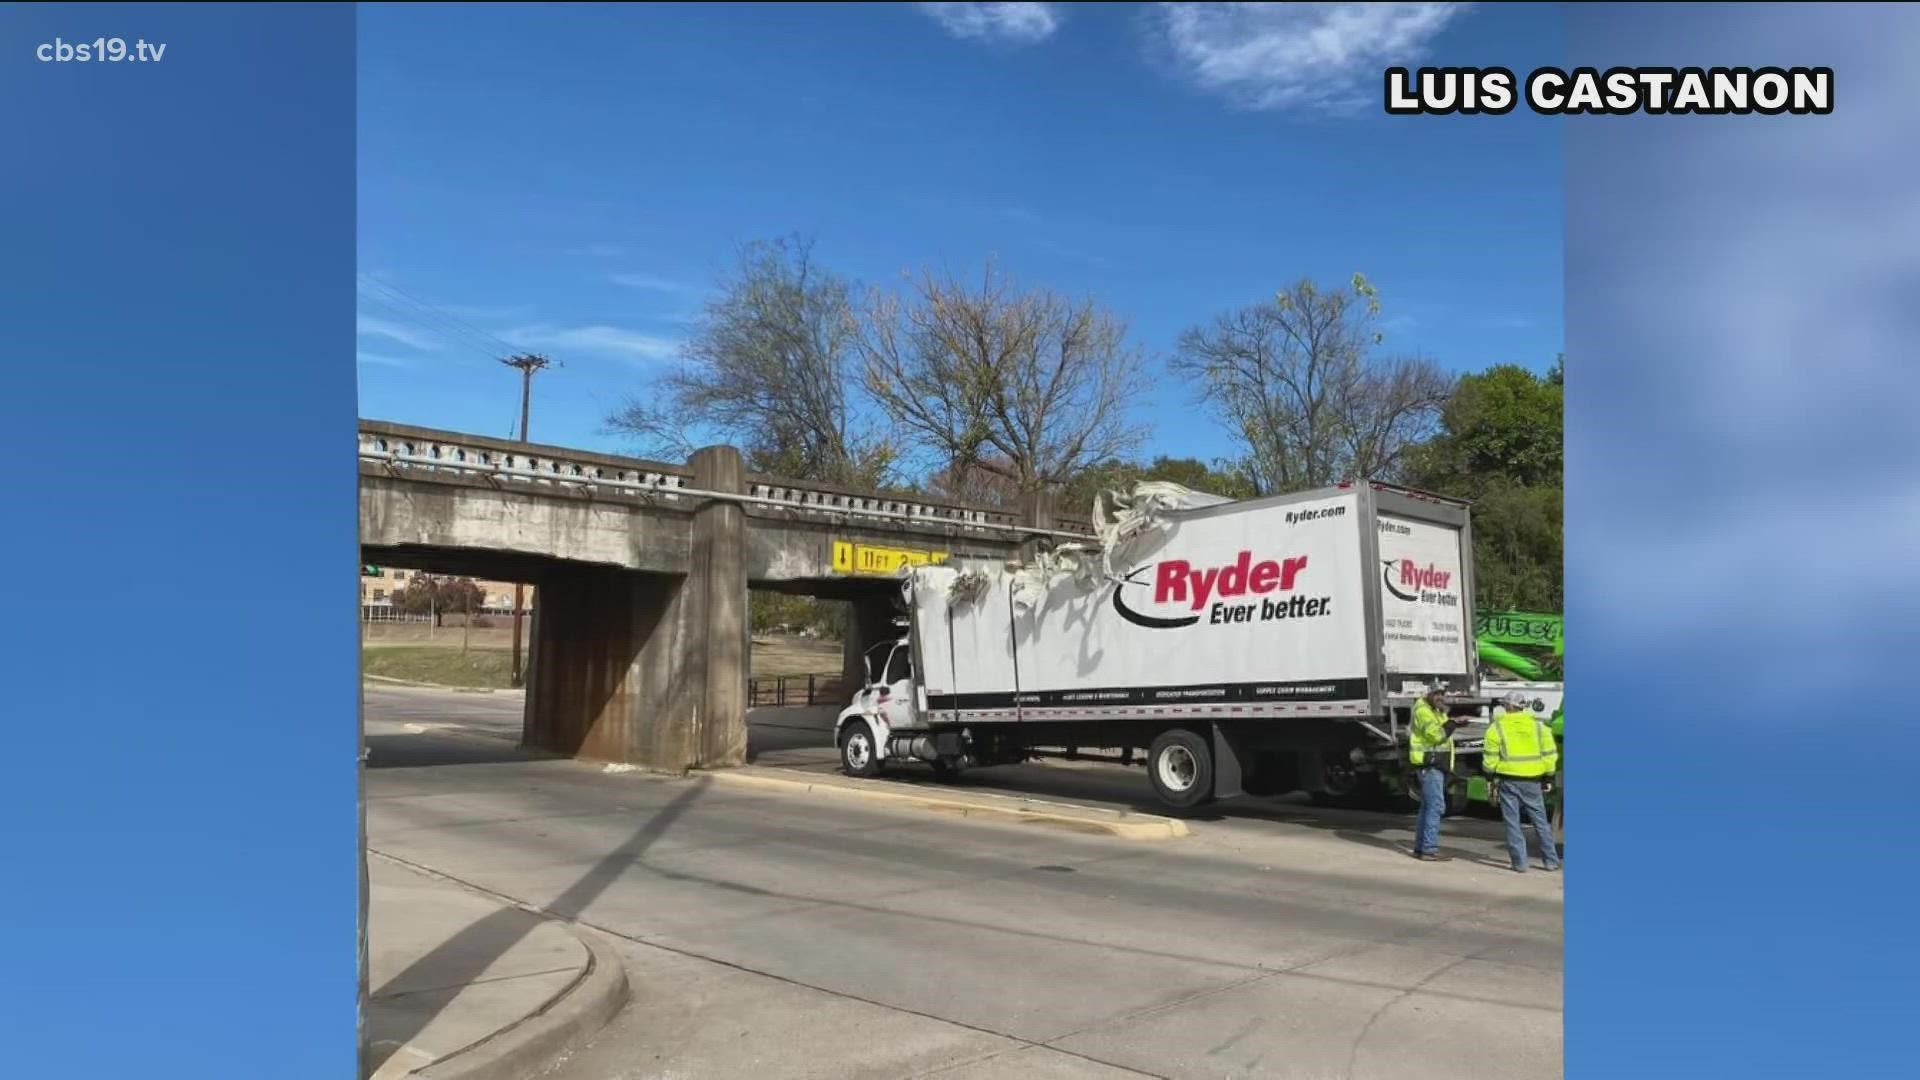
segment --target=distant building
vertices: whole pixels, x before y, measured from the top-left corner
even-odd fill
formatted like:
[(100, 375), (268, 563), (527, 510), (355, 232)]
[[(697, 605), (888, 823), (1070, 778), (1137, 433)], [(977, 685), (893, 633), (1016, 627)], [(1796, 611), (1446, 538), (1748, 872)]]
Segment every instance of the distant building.
[[(360, 580), (360, 601), (364, 618), (380, 619), (397, 617), (398, 613), (393, 604), (393, 595), (405, 589), (413, 578), (424, 576), (448, 576), (426, 574), (420, 571), (383, 567), (373, 574), (362, 573)], [(512, 614), (515, 583), (473, 579), (483, 594), (482, 606), (475, 613), (505, 616)], [(524, 610), (531, 610), (535, 588), (528, 584), (524, 589)]]

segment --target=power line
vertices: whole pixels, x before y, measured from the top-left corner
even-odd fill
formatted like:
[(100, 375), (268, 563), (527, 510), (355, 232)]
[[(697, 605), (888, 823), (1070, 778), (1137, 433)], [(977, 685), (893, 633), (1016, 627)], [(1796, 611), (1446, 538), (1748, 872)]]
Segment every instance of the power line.
[[(439, 348), (444, 344), (464, 355), (471, 354), (491, 359), (500, 354), (489, 344), (483, 344), (463, 336), (453, 336), (447, 328), (406, 309), (395, 306), (369, 293), (361, 295), (359, 309), (361, 316), (374, 317), (394, 324), (394, 329), (402, 333), (415, 330), (432, 341), (418, 341), (392, 333), (386, 334), (416, 348)], [(385, 331), (369, 330), (374, 334)]]
[(416, 308), (405, 305), (370, 288), (361, 292), (359, 299), (361, 312), (394, 321), (398, 325), (421, 330), (431, 340), (430, 344), (408, 342), (419, 347), (437, 348), (449, 344), (464, 350), (471, 350), (489, 358), (497, 357), (501, 351), (495, 343), (436, 319)]
[(520, 347), (478, 327), (399, 287), (365, 273), (358, 276), (361, 296), (400, 318), (437, 334), (445, 336), (492, 359), (497, 359), (500, 353), (512, 354)]
[(489, 335), (483, 336), (438, 316), (432, 312), (383, 293), (369, 286), (359, 294), (363, 310), (391, 318), (410, 326), (422, 329), (437, 342), (450, 343), (479, 353), (490, 358), (498, 357), (504, 350), (502, 344)]
[(384, 292), (435, 316), (452, 326), (463, 330), (506, 351), (511, 352), (519, 347), (468, 322), (404, 289), (399, 286), (367, 274), (361, 274), (362, 278), (369, 284)]

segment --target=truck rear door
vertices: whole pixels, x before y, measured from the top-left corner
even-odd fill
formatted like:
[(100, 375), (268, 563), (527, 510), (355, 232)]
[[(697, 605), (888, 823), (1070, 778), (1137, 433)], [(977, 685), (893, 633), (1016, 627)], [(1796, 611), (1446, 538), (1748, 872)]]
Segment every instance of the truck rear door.
[(1392, 491), (1377, 491), (1378, 575), (1382, 657), (1387, 694), (1399, 694), (1417, 686), (1439, 684), (1467, 692), (1476, 684), (1472, 628), (1472, 595), (1471, 536), (1466, 507), (1457, 504), (1423, 501)]

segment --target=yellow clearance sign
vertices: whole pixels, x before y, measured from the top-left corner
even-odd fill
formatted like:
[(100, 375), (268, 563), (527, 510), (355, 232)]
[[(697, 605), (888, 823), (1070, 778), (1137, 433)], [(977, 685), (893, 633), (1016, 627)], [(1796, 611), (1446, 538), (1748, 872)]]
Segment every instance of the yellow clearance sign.
[(861, 545), (843, 541), (834, 541), (832, 548), (833, 571), (840, 573), (871, 575), (891, 575), (897, 573), (902, 566), (940, 564), (947, 560), (948, 552)]

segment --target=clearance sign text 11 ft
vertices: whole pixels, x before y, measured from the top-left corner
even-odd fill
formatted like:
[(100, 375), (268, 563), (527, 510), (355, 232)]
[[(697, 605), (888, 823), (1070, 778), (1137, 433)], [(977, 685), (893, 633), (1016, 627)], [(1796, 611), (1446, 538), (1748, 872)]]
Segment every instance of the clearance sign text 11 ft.
[(873, 575), (890, 575), (898, 572), (902, 566), (944, 563), (948, 558), (947, 552), (864, 545), (843, 541), (834, 541), (832, 545), (832, 563), (834, 572)]

